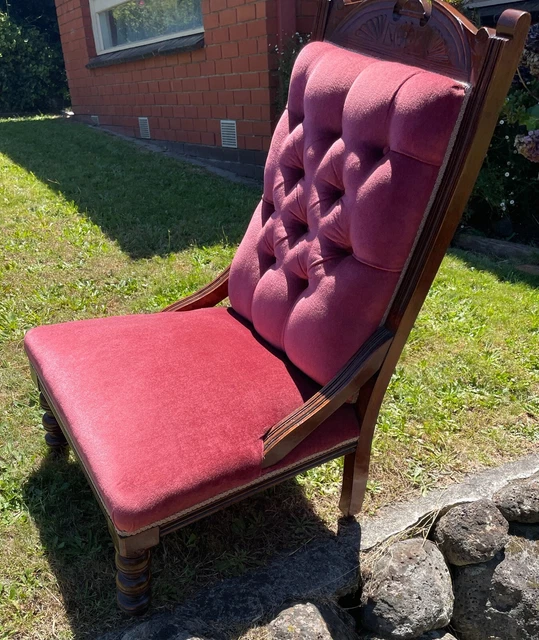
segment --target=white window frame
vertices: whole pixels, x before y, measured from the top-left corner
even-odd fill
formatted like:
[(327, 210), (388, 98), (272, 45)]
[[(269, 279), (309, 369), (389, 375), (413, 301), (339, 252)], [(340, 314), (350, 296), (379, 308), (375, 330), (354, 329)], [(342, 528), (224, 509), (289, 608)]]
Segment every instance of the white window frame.
[(124, 44), (113, 47), (106, 48), (104, 47), (99, 16), (101, 12), (109, 10), (117, 6), (125, 3), (130, 0), (90, 0), (90, 5), (94, 38), (97, 55), (141, 46), (164, 41), (182, 36), (204, 33), (203, 27), (195, 29), (181, 31), (153, 38), (142, 40), (132, 43)]

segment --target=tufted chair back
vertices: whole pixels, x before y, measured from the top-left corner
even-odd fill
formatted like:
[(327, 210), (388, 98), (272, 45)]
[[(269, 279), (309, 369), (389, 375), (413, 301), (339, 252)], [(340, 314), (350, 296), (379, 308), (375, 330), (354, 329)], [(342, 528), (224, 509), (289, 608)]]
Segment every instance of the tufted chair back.
[(297, 367), (321, 384), (326, 384), (383, 322), (434, 195), (455, 136), (468, 87), (452, 78), (396, 62), (383, 61), (324, 42), (314, 42), (305, 47), (296, 61), (290, 85), (288, 105), (275, 130), (266, 166), (263, 196), (233, 262), (229, 282), (229, 297), (233, 309), (251, 322), (258, 333), (275, 347), (280, 348)]

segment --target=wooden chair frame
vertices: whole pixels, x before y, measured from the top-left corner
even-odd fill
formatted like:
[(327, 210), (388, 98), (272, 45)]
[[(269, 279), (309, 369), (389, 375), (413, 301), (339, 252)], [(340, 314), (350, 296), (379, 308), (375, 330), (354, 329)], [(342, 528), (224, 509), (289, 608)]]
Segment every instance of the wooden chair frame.
[[(354, 399), (361, 427), (358, 442), (319, 456), (295, 467), (264, 477), (260, 481), (190, 510), (173, 521), (130, 536), (118, 534), (103, 507), (116, 548), (117, 592), (119, 607), (132, 614), (142, 614), (149, 606), (150, 549), (158, 544), (161, 537), (255, 493), (333, 458), (345, 456), (340, 510), (346, 515), (358, 514), (363, 503), (368, 476), (372, 438), (383, 398), (405, 343), (457, 226), (482, 164), (502, 105), (521, 55), (530, 22), (529, 13), (507, 9), (502, 15), (495, 30), (475, 27), (451, 6), (435, 0), (363, 0), (324, 0), (320, 3), (316, 35), (336, 44), (385, 59), (396, 60), (445, 74), (469, 84), (471, 88), (455, 143), (430, 209), (384, 323), (358, 351), (332, 380), (300, 407), (271, 428), (264, 438), (264, 467), (270, 467), (282, 459), (345, 402)], [(180, 312), (214, 306), (228, 297), (228, 268), (212, 282), (196, 293), (167, 307), (163, 312)], [(55, 451), (65, 452), (69, 443), (76, 450), (58, 419), (53, 398), (42, 381), (33, 373), (39, 389), (47, 444)], [(85, 470), (88, 479), (102, 507), (100, 498)]]

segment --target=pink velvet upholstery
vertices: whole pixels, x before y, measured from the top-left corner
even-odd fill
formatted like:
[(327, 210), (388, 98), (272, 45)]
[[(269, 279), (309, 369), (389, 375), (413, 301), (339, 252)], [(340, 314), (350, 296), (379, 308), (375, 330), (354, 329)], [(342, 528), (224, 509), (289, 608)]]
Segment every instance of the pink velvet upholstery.
[(274, 346), (284, 351), (296, 366), (321, 384), (327, 383), (375, 330), (383, 318), (421, 224), (463, 103), (466, 88), (452, 79), (398, 63), (377, 60), (325, 43), (310, 43), (299, 56), (292, 76), (288, 106), (275, 131), (266, 167), (264, 194), (233, 262), (229, 282), (230, 301), (234, 309), (253, 324), (257, 332)]
[(262, 472), (263, 436), (269, 428), (317, 391), (319, 386), (288, 362), (284, 356), (261, 341), (243, 320), (230, 310), (216, 308), (186, 312), (104, 318), (39, 327), (28, 332), (24, 344), (31, 362), (53, 400), (54, 407), (70, 435), (117, 530), (132, 533), (222, 493), (259, 479), (263, 475), (358, 437), (358, 426), (352, 405), (342, 407), (280, 464)]

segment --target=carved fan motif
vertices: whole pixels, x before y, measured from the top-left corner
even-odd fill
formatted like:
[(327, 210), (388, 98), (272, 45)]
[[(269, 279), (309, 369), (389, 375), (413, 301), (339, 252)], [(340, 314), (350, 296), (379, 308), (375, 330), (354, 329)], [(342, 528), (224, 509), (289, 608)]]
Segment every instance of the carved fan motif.
[[(395, 11), (395, 4), (389, 0), (381, 12), (379, 3), (375, 14), (368, 6), (359, 4), (357, 11), (349, 15), (333, 32), (327, 39), (344, 47), (354, 48), (407, 63), (429, 68), (468, 80), (471, 62), (464, 36), (461, 28), (461, 39), (455, 36), (455, 25), (450, 25), (451, 17), (444, 14), (436, 8), (426, 23), (422, 23), (420, 19), (409, 15), (398, 15)], [(460, 25), (456, 25), (458, 35)]]

